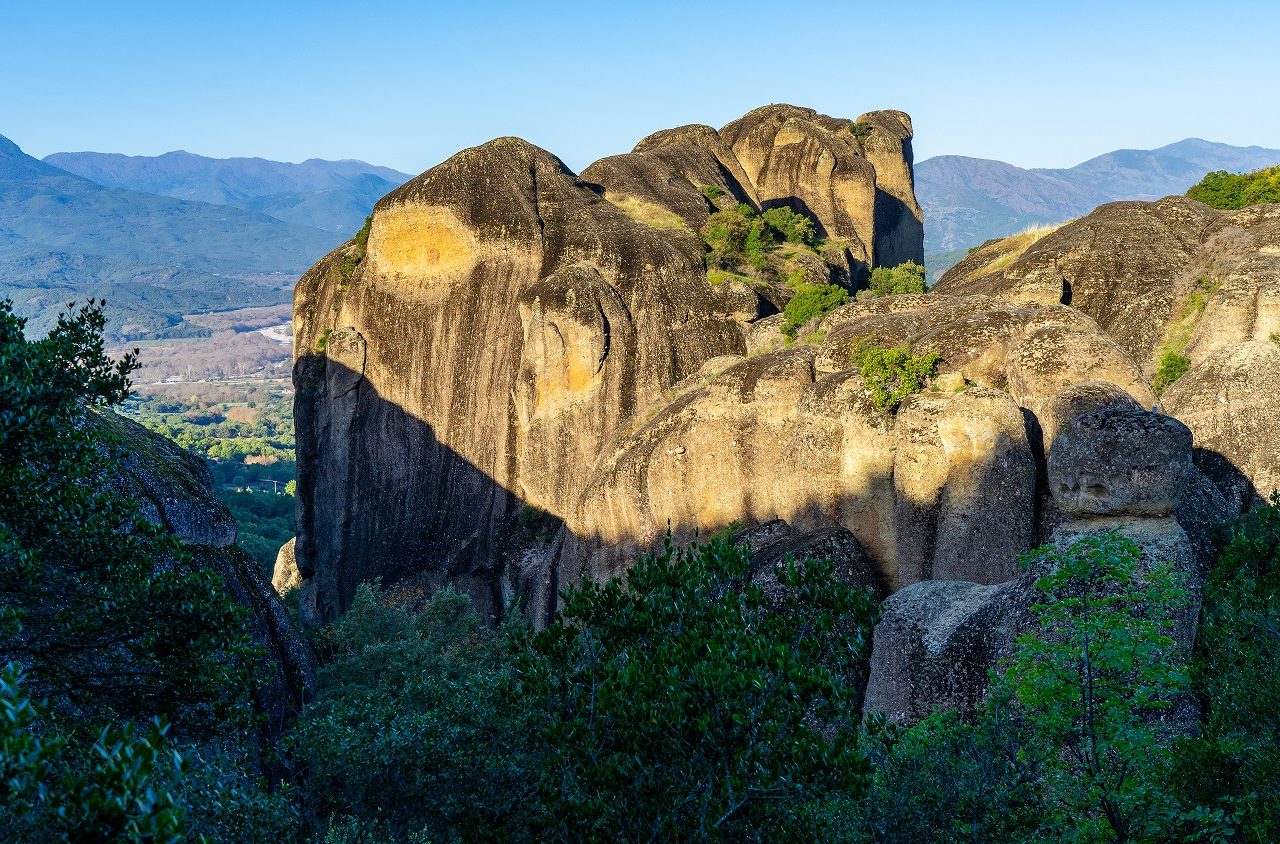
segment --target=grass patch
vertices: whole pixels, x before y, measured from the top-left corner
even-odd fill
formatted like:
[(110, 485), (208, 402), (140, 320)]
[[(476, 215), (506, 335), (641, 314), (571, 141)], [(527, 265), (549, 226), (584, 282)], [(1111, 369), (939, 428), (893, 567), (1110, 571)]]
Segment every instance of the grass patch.
[(1197, 279), (1194, 289), (1180, 304), (1175, 319), (1169, 324), (1163, 341), (1156, 352), (1158, 362), (1156, 374), (1152, 382), (1153, 391), (1158, 395), (1187, 371), (1190, 363), (1184, 352), (1202, 316), (1209, 300), (1219, 287), (1219, 282), (1202, 276)]
[(606, 192), (604, 198), (630, 218), (651, 228), (662, 230), (690, 231), (682, 218), (673, 212), (655, 203), (629, 195)]
[(759, 280), (752, 277), (730, 271), (719, 269), (709, 269), (706, 274), (708, 282), (713, 286), (717, 286), (727, 281), (738, 281), (749, 285), (758, 284)]
[(1190, 369), (1190, 359), (1181, 353), (1169, 350), (1162, 355), (1152, 386), (1154, 392), (1159, 396)]
[(1008, 268), (1027, 252), (1035, 243), (1064, 226), (1068, 221), (1056, 224), (1029, 227), (1022, 231), (1003, 239), (994, 248), (1002, 249), (1002, 254), (979, 269), (971, 278), (980, 278)]

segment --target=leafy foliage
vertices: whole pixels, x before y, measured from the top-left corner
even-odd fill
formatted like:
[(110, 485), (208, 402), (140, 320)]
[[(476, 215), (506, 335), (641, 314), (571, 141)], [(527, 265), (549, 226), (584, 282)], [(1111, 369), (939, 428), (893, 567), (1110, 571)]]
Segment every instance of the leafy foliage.
[(1153, 390), (1157, 395), (1161, 395), (1165, 390), (1185, 374), (1190, 369), (1190, 359), (1179, 352), (1173, 351), (1167, 351), (1162, 355), (1152, 384)]
[(318, 644), (325, 659), (320, 700), (306, 711), (290, 741), (305, 770), (303, 801), (337, 840), (486, 839), (557, 841), (600, 840), (771, 840), (794, 838), (805, 806), (832, 795), (860, 796), (869, 771), (857, 745), (856, 694), (874, 614), (871, 598), (834, 580), (830, 562), (785, 563), (777, 573), (785, 595), (773, 605), (750, 579), (748, 553), (723, 536), (683, 550), (671, 547), (631, 568), (625, 588), (620, 581), (570, 588), (557, 621), (540, 633), (513, 626), (493, 631), (459, 594), (443, 591), (415, 612), (388, 591), (361, 586), (350, 612), (323, 633)]
[(88, 749), (49, 729), (47, 713), (40, 713), (25, 692), (23, 672), (11, 662), (0, 675), (0, 775), (5, 786), (0, 791), (0, 804), (5, 810), (0, 818), (0, 833), (8, 840), (41, 841), (123, 841), (178, 842), (183, 840), (183, 814), (170, 793), (177, 779), (165, 751), (167, 725), (157, 719), (140, 732), (131, 725), (104, 728)]
[(1190, 599), (1166, 562), (1141, 570), (1141, 550), (1133, 541), (1114, 532), (1102, 536), (1080, 538), (1069, 549), (1041, 548), (1029, 560), (1048, 569), (1035, 586), (1047, 600), (1034, 606), (1040, 630), (1017, 637), (1015, 657), (1002, 677), (1039, 745), (1051, 750), (1046, 783), (1057, 801), (1076, 818), (1075, 834), (1082, 840), (1099, 840), (1110, 836), (1119, 842), (1147, 838), (1157, 830), (1159, 764), (1168, 759), (1168, 745), (1160, 740), (1153, 720), (1186, 688), (1188, 676), (1174, 640), (1166, 632)]
[(1259, 204), (1280, 203), (1280, 165), (1244, 174), (1237, 174), (1224, 171), (1214, 171), (1206, 174), (1202, 180), (1187, 191), (1187, 196), (1216, 208), (1226, 210), (1235, 210)]
[[(0, 653), (10, 666), (0, 683), (0, 741), (4, 746), (6, 822), (19, 840), (181, 840), (185, 815), (177, 796), (182, 762), (169, 747), (169, 724), (189, 741), (205, 741), (251, 726), (243, 702), (258, 652), (250, 643), (244, 612), (227, 596), (219, 576), (199, 566), (177, 542), (140, 518), (137, 503), (113, 491), (111, 481), (119, 472), (114, 429), (97, 415), (124, 399), (134, 356), (113, 363), (102, 351), (102, 308), (93, 302), (63, 315), (47, 338), (28, 342), (8, 302), (0, 303), (0, 593)], [(31, 693), (46, 698), (48, 703), (31, 704)]]
[(627, 584), (587, 582), (566, 592), (560, 622), (533, 637), (531, 650), (521, 662), (517, 692), (539, 702), (546, 722), (538, 734), (550, 752), (538, 779), (539, 835), (556, 840), (780, 840), (797, 835), (797, 805), (832, 795), (859, 796), (869, 773), (848, 714), (856, 705), (856, 681), (875, 615), (870, 597), (835, 580), (830, 561), (783, 562), (776, 571), (783, 595), (775, 606), (751, 580), (748, 552), (723, 537), (706, 544), (680, 549), (671, 546), (631, 568)]
[(920, 392), (936, 371), (940, 358), (938, 353), (932, 352), (919, 356), (914, 356), (909, 345), (890, 347), (878, 345), (874, 338), (866, 338), (854, 348), (851, 358), (853, 366), (860, 371), (864, 384), (871, 393), (874, 406), (882, 412), (891, 412), (909, 395)]
[(907, 261), (893, 268), (877, 267), (871, 271), (869, 292), (875, 296), (880, 296), (923, 293), (926, 289), (925, 267), (913, 261)]
[(214, 727), (233, 712), (226, 690), (243, 688), (248, 680), (250, 649), (242, 611), (226, 597), (217, 574), (196, 568), (177, 542), (140, 518), (136, 503), (111, 491), (106, 482), (115, 467), (112, 445), (99, 437), (93, 410), (120, 402), (127, 391), (132, 356), (114, 363), (102, 353), (102, 311), (94, 302), (61, 317), (48, 338), (25, 341), (22, 321), (0, 302), (0, 498), (0, 595), (5, 616), (23, 621), (23, 629), (0, 638), (0, 653), (28, 667), (34, 688), (76, 707), (131, 718), (164, 715), (188, 727)]
[(345, 835), (376, 821), (401, 834), (424, 831), (437, 841), (501, 838), (504, 830), (518, 830), (516, 821), (530, 787), (524, 779), (535, 763), (524, 759), (520, 746), (528, 732), (523, 719), (533, 715), (533, 708), (502, 694), (510, 669), (508, 631), (495, 632), (473, 610), (466, 596), (443, 590), (418, 613), (397, 604), (392, 595), (365, 584), (359, 588), (350, 611), (322, 633), (318, 645), (325, 661), (320, 676), (320, 699), (305, 711), (289, 742), (305, 771), (301, 795), (308, 810)]
[(724, 190), (718, 186), (708, 184), (699, 187), (699, 192), (709, 201), (713, 204), (725, 194)]
[(794, 286), (796, 291), (784, 308), (784, 321), (780, 329), (785, 336), (793, 340), (802, 327), (814, 320), (822, 317), (849, 301), (848, 291), (839, 285), (824, 283), (812, 284), (798, 281)]
[(1202, 735), (1179, 744), (1172, 779), (1174, 787), (1186, 803), (1202, 806), (1237, 824), (1239, 840), (1259, 844), (1280, 838), (1280, 721), (1275, 714), (1280, 711), (1280, 496), (1272, 496), (1271, 505), (1255, 509), (1234, 524), (1215, 571), (1211, 575), (1204, 591), (1202, 617), (1193, 669), (1193, 684), (1204, 710)]
[(1025, 724), (1012, 713), (1006, 696), (993, 696), (977, 718), (968, 723), (953, 711), (939, 711), (906, 731), (869, 722), (865, 741), (876, 771), (870, 793), (856, 813), (846, 813), (845, 826), (858, 831), (852, 840), (883, 842), (916, 841), (953, 841), (996, 842), (1057, 840), (1062, 830), (1046, 810), (1042, 755), (1032, 752)]
[(817, 245), (816, 225), (812, 218), (784, 206), (772, 208), (758, 214), (750, 205), (740, 203), (731, 209), (718, 211), (710, 215), (700, 231), (701, 236), (710, 251), (707, 260), (708, 268), (732, 270), (745, 266), (760, 272), (766, 268), (770, 252), (781, 242), (798, 244), (811, 249)]
[(813, 247), (816, 243), (817, 237), (814, 220), (808, 216), (797, 212), (786, 206), (778, 206), (764, 211), (760, 216), (766, 226), (785, 242), (803, 244)]

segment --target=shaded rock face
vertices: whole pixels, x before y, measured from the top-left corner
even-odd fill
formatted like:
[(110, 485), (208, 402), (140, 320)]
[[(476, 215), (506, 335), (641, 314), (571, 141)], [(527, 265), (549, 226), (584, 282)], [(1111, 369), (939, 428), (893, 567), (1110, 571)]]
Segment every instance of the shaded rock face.
[[(1191, 370), (1162, 395), (1165, 409), (1189, 426), (1196, 439), (1195, 463), (1237, 509), (1255, 503), (1280, 485), (1280, 426), (1273, 424), (1278, 393), (1275, 375), (1280, 333), (1280, 205), (1264, 205), (1233, 212), (1218, 211), (1182, 196), (1158, 201), (1111, 203), (1042, 237), (1011, 263), (1000, 261), (998, 243), (988, 244), (947, 273), (934, 290), (941, 293), (991, 295), (1019, 303), (1063, 302), (1093, 318), (1139, 366), (1141, 379), (1149, 382), (1164, 354), (1171, 351), (1187, 356)], [(1143, 407), (1151, 407), (1156, 399), (1128, 385), (1112, 363), (1104, 361), (1101, 379), (1124, 387)], [(1094, 367), (1097, 355), (1075, 355), (1077, 367)]]
[[(450, 582), (467, 591), (496, 618), (519, 596), (536, 616), (559, 587), (563, 549), (581, 550), (583, 500), (594, 468), (621, 433), (710, 361), (745, 354), (748, 325), (785, 304), (743, 284), (709, 284), (698, 229), (716, 207), (700, 188), (717, 186), (721, 205), (742, 201), (761, 208), (785, 203), (810, 211), (852, 265), (922, 258), (919, 211), (911, 191), (910, 120), (900, 113), (872, 113), (856, 136), (844, 121), (783, 105), (758, 110), (725, 128), (685, 127), (649, 136), (629, 154), (602, 160), (577, 177), (551, 154), (509, 137), (460, 153), (385, 197), (376, 207), (366, 247), (350, 243), (326, 257), (300, 281), (295, 294), (295, 413), (298, 441), (298, 534), (295, 552), (305, 620), (315, 623), (341, 612), (363, 579), (414, 577), (430, 587)], [(567, 524), (565, 535), (549, 543), (532, 543), (512, 526), (525, 507)], [(621, 513), (600, 527), (601, 534), (619, 534), (628, 516)]]
[(227, 509), (214, 497), (212, 476), (206, 463), (162, 437), (125, 418), (112, 413), (100, 413), (95, 420), (103, 441), (120, 456), (123, 471), (110, 481), (116, 491), (140, 502), (142, 516), (176, 536), (198, 565), (219, 573), (231, 598), (249, 611), (252, 639), (262, 649), (261, 682), (252, 690), (254, 707), (262, 717), (262, 739), (273, 744), (290, 719), (315, 692), (314, 658), (292, 623), (258, 563), (235, 545), (236, 525)]
[[(1086, 382), (1133, 407), (1150, 396), (1134, 362), (1085, 315), (1065, 306), (1020, 306), (983, 296), (941, 296), (930, 294), (859, 301), (839, 308), (822, 320), (823, 342), (741, 358), (727, 357), (677, 386), (617, 433), (589, 478), (558, 563), (565, 581), (618, 574), (669, 529), (682, 542), (737, 521), (750, 524), (781, 520), (803, 532), (839, 526), (858, 540), (884, 593), (927, 579), (959, 579), (996, 585), (1014, 577), (1017, 556), (1035, 546), (1045, 510), (1040, 491), (1047, 489), (1039, 423), (1027, 406), (1050, 407), (1075, 369), (1060, 365), (1083, 346), (1107, 351), (1122, 379), (1139, 398), (1110, 382)], [(928, 390), (905, 400), (895, 413), (876, 410), (861, 373), (852, 368), (851, 350), (867, 337), (940, 355), (939, 373)], [(1038, 337), (1038, 355), (1020, 354), (1029, 335)]]
[[(1064, 518), (1054, 531), (1048, 543), (1064, 549), (1081, 538), (1116, 531), (1141, 546), (1140, 573), (1168, 563), (1194, 598), (1170, 623), (1179, 658), (1188, 659), (1194, 641), (1205, 568), (1191, 539), (1172, 515), (1191, 475), (1191, 439), (1186, 427), (1166, 416), (1139, 410), (1111, 409), (1087, 413), (1073, 420), (1056, 439), (1050, 452), (1053, 499)], [(1044, 599), (1034, 584), (1048, 572), (1047, 561), (1037, 558), (1028, 568), (1006, 582), (988, 586), (962, 581), (925, 581), (904, 588), (884, 602), (882, 619), (875, 630), (864, 713), (881, 714), (898, 723), (915, 723), (942, 707), (971, 713), (985, 700), (991, 671), (1013, 656), (1015, 637), (1037, 628), (1033, 605)], [(1081, 497), (1078, 479), (1105, 483), (1108, 493)], [(1185, 729), (1195, 718), (1183, 706), (1171, 716), (1174, 729)]]
[(1196, 433), (1196, 465), (1217, 484), (1229, 501), (1238, 508), (1250, 506), (1280, 488), (1280, 344), (1270, 340), (1241, 343), (1218, 349), (1169, 388), (1162, 397), (1167, 410), (1185, 422)]
[(853, 588), (866, 590), (883, 596), (883, 587), (856, 537), (848, 531), (838, 527), (829, 527), (808, 533), (798, 532), (782, 520), (774, 520), (739, 532), (734, 539), (747, 545), (751, 551), (753, 580), (763, 586), (766, 596), (773, 600), (781, 600), (782, 590), (774, 568), (787, 557), (795, 559), (830, 559), (834, 565), (834, 574), (840, 581)]

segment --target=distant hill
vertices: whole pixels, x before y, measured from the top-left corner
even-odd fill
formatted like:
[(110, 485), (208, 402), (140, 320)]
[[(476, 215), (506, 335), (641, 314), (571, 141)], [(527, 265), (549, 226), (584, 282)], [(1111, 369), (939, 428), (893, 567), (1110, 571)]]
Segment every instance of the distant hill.
[(411, 178), (408, 174), (354, 160), (330, 161), (311, 159), (298, 164), (271, 161), (259, 158), (212, 159), (180, 150), (152, 157), (92, 152), (59, 152), (46, 157), (45, 162), (105, 186), (150, 193), (180, 199), (227, 205), (270, 215), (283, 221), (349, 235), (357, 231), (376, 200)]
[(1237, 147), (1192, 138), (1152, 150), (1116, 150), (1067, 169), (1025, 169), (997, 161), (959, 156), (940, 156), (920, 162), (915, 169), (917, 197), (925, 212), (926, 250), (932, 273), (939, 273), (941, 253), (962, 257), (967, 249), (992, 238), (1006, 236), (1035, 225), (1059, 222), (1086, 214), (1102, 203), (1123, 199), (1155, 199), (1174, 194), (1181, 194), (1212, 170), (1248, 171), (1280, 163), (1280, 150), (1257, 147)]
[(24, 154), (15, 144), (0, 135), (0, 297), (13, 299), (18, 313), (29, 318), (29, 331), (45, 331), (66, 301), (93, 296), (108, 298), (109, 333), (115, 338), (163, 336), (178, 329), (182, 313), (276, 304), (288, 301), (298, 274), (344, 239), (341, 234), (288, 223), (264, 214), (229, 206), (187, 201), (101, 185)]

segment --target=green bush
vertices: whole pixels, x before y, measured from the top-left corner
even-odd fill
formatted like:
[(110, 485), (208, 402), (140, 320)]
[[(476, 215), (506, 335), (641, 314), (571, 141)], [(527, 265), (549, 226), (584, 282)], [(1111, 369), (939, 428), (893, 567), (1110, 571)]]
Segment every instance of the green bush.
[(765, 210), (761, 215), (764, 223), (786, 242), (803, 244), (811, 246), (815, 245), (816, 239), (815, 223), (812, 218), (794, 211), (785, 205)]
[(813, 220), (786, 207), (772, 208), (759, 215), (751, 206), (740, 202), (733, 209), (718, 211), (710, 215), (699, 233), (710, 251), (707, 260), (708, 268), (728, 270), (748, 266), (757, 271), (765, 270), (769, 263), (769, 256), (780, 241), (799, 244), (811, 248), (817, 243), (816, 228)]
[(1167, 351), (1162, 355), (1152, 384), (1153, 390), (1157, 395), (1161, 395), (1165, 390), (1185, 374), (1190, 369), (1190, 358), (1176, 351)]
[(873, 126), (869, 123), (863, 122), (852, 122), (847, 125), (847, 129), (857, 140), (861, 144), (869, 137), (873, 130)]
[(909, 346), (887, 347), (878, 345), (872, 337), (859, 342), (851, 356), (853, 366), (860, 371), (864, 384), (871, 393), (874, 406), (882, 412), (891, 412), (905, 397), (923, 390), (928, 380), (935, 373), (940, 357), (939, 353), (931, 352), (921, 356), (913, 356)]
[(1280, 496), (1273, 496), (1270, 505), (1256, 509), (1236, 522), (1203, 592), (1203, 606), (1192, 673), (1194, 688), (1203, 708), (1202, 735), (1178, 744), (1171, 780), (1184, 803), (1236, 819), (1237, 840), (1257, 844), (1280, 840), (1280, 721), (1275, 713), (1280, 712)]
[(1006, 699), (993, 697), (971, 722), (952, 711), (939, 711), (908, 729), (885, 728), (870, 719), (864, 741), (876, 770), (871, 790), (856, 812), (846, 812), (844, 827), (857, 832), (842, 840), (865, 842), (951, 841), (998, 842), (1062, 840), (1046, 808), (1048, 801), (1043, 785), (1043, 764), (1021, 720), (1013, 715)]
[(671, 547), (639, 562), (627, 573), (627, 584), (586, 582), (566, 592), (559, 622), (533, 637), (530, 650), (520, 665), (516, 690), (521, 699), (535, 701), (541, 715), (538, 743), (550, 752), (537, 777), (534, 825), (539, 839), (561, 841), (608, 840), (723, 841), (804, 839), (803, 808), (818, 800), (861, 797), (869, 774), (850, 712), (857, 710), (857, 678), (876, 616), (871, 597), (834, 578), (831, 561), (783, 562), (775, 571), (783, 592), (774, 604), (751, 579), (749, 552), (724, 537), (686, 549)]
[(448, 590), (438, 593), (418, 612), (395, 605), (388, 595), (367, 584), (359, 587), (350, 610), (322, 632), (316, 646), (323, 659), (318, 700), (306, 709), (287, 740), (293, 754), (306, 771), (299, 794), (307, 811), (327, 826), (333, 818), (338, 828), (360, 827), (354, 820), (387, 825), (401, 834), (420, 833), (438, 842), (503, 837), (503, 829), (516, 836), (531, 787), (526, 781), (535, 767), (523, 747), (529, 728), (521, 719), (537, 716), (531, 704), (503, 695), (510, 670), (508, 631), (495, 631), (475, 612), (466, 596)]
[[(62, 315), (48, 337), (27, 341), (23, 323), (6, 300), (0, 304), (0, 560), (0, 660), (12, 666), (0, 682), (0, 768), (4, 768), (0, 839), (177, 841), (183, 833), (183, 813), (174, 792), (178, 764), (167, 738), (168, 724), (188, 742), (236, 742), (235, 731), (252, 731), (246, 691), (255, 685), (254, 664), (260, 653), (251, 643), (245, 611), (231, 600), (222, 580), (173, 539), (141, 517), (138, 503), (109, 489), (102, 479), (119, 476), (123, 433), (108, 413), (127, 395), (134, 356), (111, 361), (103, 351), (101, 307), (93, 302)], [(39, 771), (34, 782), (22, 770), (34, 764)], [(27, 695), (43, 700), (34, 707)]]
[(925, 274), (925, 267), (912, 261), (907, 261), (893, 268), (877, 267), (872, 270), (869, 289), (872, 295), (879, 296), (922, 293), (926, 291)]
[(700, 231), (703, 240), (710, 250), (708, 261), (708, 267), (719, 267), (731, 269), (735, 265), (746, 261), (747, 241), (753, 229), (758, 232), (763, 231), (763, 223), (757, 219), (749, 205), (740, 204), (734, 208), (716, 212), (710, 215)]
[(1280, 165), (1244, 174), (1237, 174), (1224, 171), (1216, 171), (1206, 174), (1202, 180), (1187, 191), (1187, 196), (1216, 208), (1226, 210), (1235, 210), (1259, 204), (1280, 203)]
[(725, 191), (718, 186), (708, 184), (699, 187), (700, 193), (709, 201), (714, 205), (718, 199), (725, 195)]
[(722, 535), (704, 545), (666, 550), (636, 563), (623, 582), (587, 583), (565, 591), (561, 615), (541, 633), (514, 626), (494, 631), (462, 595), (445, 591), (416, 611), (398, 606), (387, 592), (362, 585), (349, 612), (318, 635), (317, 646), (323, 660), (318, 701), (307, 708), (288, 739), (293, 757), (305, 773), (300, 790), (307, 813), (319, 820), (324, 841), (798, 840), (806, 807), (823, 800), (861, 797), (869, 772), (849, 712), (856, 711), (859, 678), (876, 612), (870, 596), (841, 584), (829, 561), (785, 562), (776, 571), (785, 595), (771, 603), (751, 579), (749, 553)]
[(848, 291), (836, 284), (812, 284), (801, 282), (792, 285), (796, 291), (785, 307), (784, 314), (785, 318), (780, 330), (788, 338), (794, 340), (801, 328), (814, 320), (824, 316), (849, 301)]

